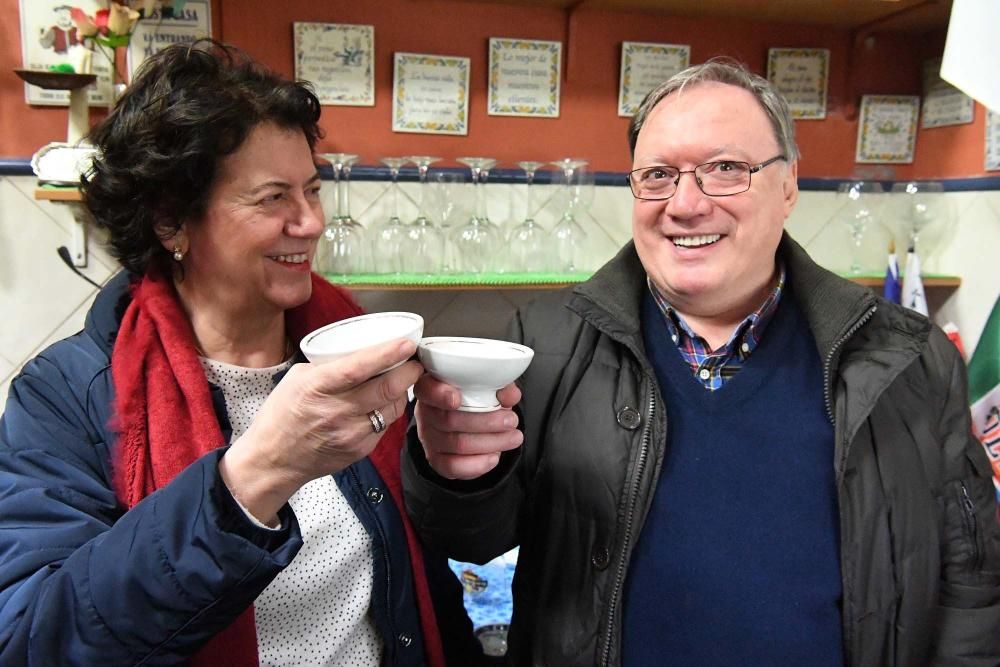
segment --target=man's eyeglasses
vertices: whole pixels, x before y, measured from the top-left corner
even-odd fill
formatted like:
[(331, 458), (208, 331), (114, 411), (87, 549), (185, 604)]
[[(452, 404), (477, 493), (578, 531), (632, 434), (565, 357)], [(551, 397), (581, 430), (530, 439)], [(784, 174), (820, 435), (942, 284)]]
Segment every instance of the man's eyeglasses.
[(681, 174), (692, 173), (698, 186), (704, 194), (711, 196), (726, 196), (738, 194), (750, 189), (752, 175), (776, 161), (786, 159), (785, 155), (779, 155), (756, 165), (740, 161), (725, 160), (709, 162), (697, 166), (692, 170), (681, 170), (675, 167), (666, 165), (656, 165), (637, 169), (630, 172), (627, 178), (634, 197), (643, 200), (665, 200), (670, 198), (676, 193)]

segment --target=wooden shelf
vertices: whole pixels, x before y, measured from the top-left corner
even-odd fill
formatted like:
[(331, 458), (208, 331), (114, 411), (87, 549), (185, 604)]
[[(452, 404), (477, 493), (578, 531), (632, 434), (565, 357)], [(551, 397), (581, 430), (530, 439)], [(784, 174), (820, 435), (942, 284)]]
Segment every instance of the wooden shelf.
[[(956, 276), (950, 276), (934, 274), (929, 274), (922, 276), (923, 285), (925, 289), (935, 288), (952, 289), (957, 289), (961, 284), (961, 278)], [(868, 287), (881, 289), (885, 284), (884, 276), (842, 276), (856, 283)]]
[(34, 190), (34, 199), (39, 200), (62, 202), (83, 202), (82, 194), (78, 188), (74, 187), (58, 187), (50, 186), (48, 187), (39, 187)]

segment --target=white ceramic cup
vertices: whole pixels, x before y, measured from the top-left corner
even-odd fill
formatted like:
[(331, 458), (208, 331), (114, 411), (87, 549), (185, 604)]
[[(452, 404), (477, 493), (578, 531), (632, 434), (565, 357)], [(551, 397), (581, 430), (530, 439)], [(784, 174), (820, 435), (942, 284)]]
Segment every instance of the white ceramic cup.
[(518, 378), (529, 366), (534, 353), (530, 347), (499, 340), (463, 337), (428, 337), (422, 339), (418, 347), (418, 358), (428, 372), (438, 379), (460, 389), (462, 399), (459, 411), (486, 412), (501, 408), (496, 392)]
[[(423, 331), (424, 321), (420, 315), (407, 312), (383, 312), (363, 315), (331, 323), (310, 333), (303, 338), (300, 345), (302, 351), (309, 361), (315, 363), (329, 362), (360, 350), (399, 338), (408, 338), (418, 344)], [(388, 368), (384, 372), (401, 365), (402, 361)]]

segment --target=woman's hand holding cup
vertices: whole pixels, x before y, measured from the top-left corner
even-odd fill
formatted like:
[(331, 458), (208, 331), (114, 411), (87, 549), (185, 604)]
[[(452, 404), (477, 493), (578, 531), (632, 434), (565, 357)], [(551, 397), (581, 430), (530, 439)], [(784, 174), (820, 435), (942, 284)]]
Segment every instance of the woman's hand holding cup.
[(234, 496), (252, 515), (265, 523), (275, 523), (277, 512), (300, 487), (313, 479), (337, 472), (369, 454), (377, 444), (385, 428), (405, 412), (408, 390), (424, 373), (418, 361), (409, 361), (417, 346), (409, 339), (397, 339), (357, 351), (327, 363), (295, 364), (266, 400), (249, 429), (233, 445), (220, 462), (220, 473)]

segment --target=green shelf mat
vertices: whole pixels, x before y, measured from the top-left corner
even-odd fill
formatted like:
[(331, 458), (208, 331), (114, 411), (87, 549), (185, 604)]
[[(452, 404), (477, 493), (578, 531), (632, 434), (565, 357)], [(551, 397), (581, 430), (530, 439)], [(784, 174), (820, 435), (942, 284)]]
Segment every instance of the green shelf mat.
[(418, 286), (435, 287), (460, 286), (512, 286), (576, 283), (587, 279), (590, 274), (578, 273), (551, 273), (547, 272), (533, 273), (513, 272), (509, 273), (454, 273), (435, 275), (413, 274), (359, 274), (343, 275), (325, 272), (324, 276), (333, 283), (349, 286), (354, 285), (403, 286), (410, 287)]

